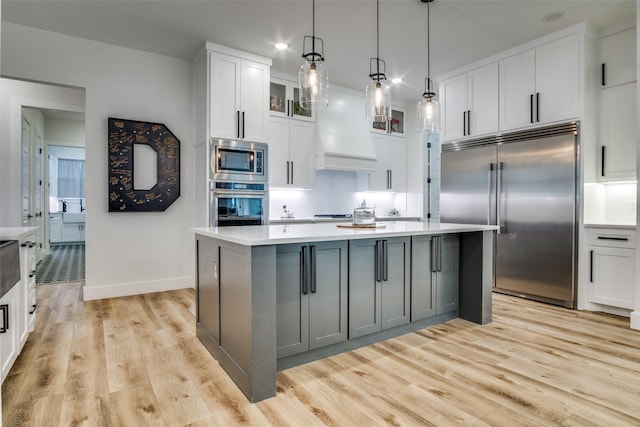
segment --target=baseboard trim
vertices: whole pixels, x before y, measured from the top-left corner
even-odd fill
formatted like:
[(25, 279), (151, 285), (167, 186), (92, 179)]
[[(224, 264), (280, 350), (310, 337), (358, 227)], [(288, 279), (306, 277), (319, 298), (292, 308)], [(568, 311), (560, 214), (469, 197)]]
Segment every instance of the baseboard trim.
[(85, 285), (83, 288), (83, 300), (86, 301), (102, 299), (128, 296), (167, 291), (190, 288), (194, 288), (194, 280), (192, 276), (186, 276), (184, 277), (170, 278), (170, 279), (139, 282), (133, 282), (109, 285), (95, 286), (89, 286)]
[(640, 330), (640, 310), (634, 310), (630, 315), (630, 325), (631, 329)]

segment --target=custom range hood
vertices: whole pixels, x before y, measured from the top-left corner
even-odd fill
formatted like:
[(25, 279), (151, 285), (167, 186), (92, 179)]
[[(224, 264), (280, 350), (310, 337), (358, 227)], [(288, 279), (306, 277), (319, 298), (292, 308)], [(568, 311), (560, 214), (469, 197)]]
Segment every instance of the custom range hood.
[(329, 106), (325, 109), (317, 111), (316, 140), (316, 169), (324, 169), (363, 172), (372, 172), (376, 170), (377, 159), (371, 138), (370, 123), (364, 119), (364, 99), (361, 93), (344, 88), (337, 89), (332, 87), (329, 91)]

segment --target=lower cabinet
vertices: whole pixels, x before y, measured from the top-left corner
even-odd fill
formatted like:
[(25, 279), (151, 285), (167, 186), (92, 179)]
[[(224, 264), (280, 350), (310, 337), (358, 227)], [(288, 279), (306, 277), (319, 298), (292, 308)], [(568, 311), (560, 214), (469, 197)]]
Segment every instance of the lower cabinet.
[(635, 261), (635, 230), (621, 229), (594, 229), (588, 229), (589, 255), (589, 268), (587, 280), (587, 298), (589, 302), (620, 308), (629, 309), (634, 309)]
[(294, 244), (278, 245), (276, 251), (276, 295), (277, 317), (277, 357), (281, 358), (345, 341), (347, 337), (348, 244), (345, 240), (335, 242), (319, 242), (311, 244)]
[(349, 244), (349, 338), (354, 338), (409, 323), (410, 319), (410, 271), (411, 237), (397, 237), (386, 239), (373, 239), (351, 240)]
[(459, 266), (459, 241), (457, 235), (439, 235), (437, 236), (413, 236), (411, 244), (411, 321), (416, 321), (436, 315), (458, 310)]
[(22, 292), (22, 283), (21, 281), (8, 292), (0, 299), (0, 347), (2, 350), (0, 357), (1, 378), (3, 382), (10, 370), (20, 351), (20, 337), (21, 333), (20, 329), (19, 320), (23, 311), (20, 306), (20, 295)]
[(198, 239), (197, 242), (197, 302), (196, 312), (197, 314), (197, 320), (213, 339), (218, 346), (220, 343), (220, 293), (219, 270), (219, 246), (213, 243), (208, 239)]

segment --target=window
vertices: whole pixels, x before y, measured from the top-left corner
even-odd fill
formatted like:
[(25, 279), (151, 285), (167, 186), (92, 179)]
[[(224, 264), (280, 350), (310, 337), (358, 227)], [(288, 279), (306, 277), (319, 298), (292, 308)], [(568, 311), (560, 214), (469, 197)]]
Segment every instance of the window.
[(85, 176), (85, 160), (67, 159), (58, 159), (58, 198), (84, 198), (85, 190), (84, 178)]

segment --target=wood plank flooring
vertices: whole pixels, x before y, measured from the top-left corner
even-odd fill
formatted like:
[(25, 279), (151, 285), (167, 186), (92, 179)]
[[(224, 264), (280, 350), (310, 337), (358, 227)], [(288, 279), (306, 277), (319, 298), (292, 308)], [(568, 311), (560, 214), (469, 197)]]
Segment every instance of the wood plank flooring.
[(195, 337), (195, 319), (188, 309), (194, 306), (194, 291), (185, 290), (82, 303), (80, 283), (37, 287), (38, 313), (36, 328), (2, 388), (4, 426), (229, 426), (241, 425), (274, 426), (447, 426), (451, 425), (498, 426), (640, 426), (640, 332), (629, 329), (628, 319), (602, 314), (573, 311), (498, 294), (494, 295), (494, 322), (483, 327), (460, 319), (278, 373), (278, 396), (256, 404), (250, 404)]

